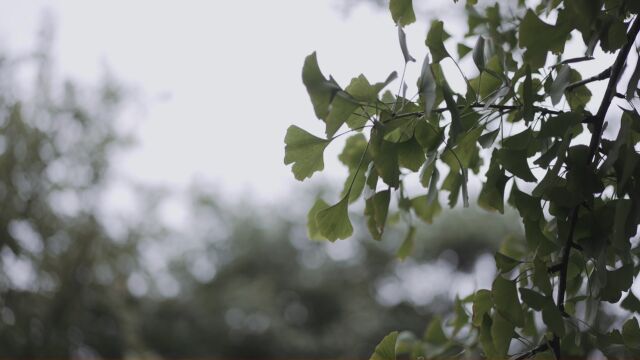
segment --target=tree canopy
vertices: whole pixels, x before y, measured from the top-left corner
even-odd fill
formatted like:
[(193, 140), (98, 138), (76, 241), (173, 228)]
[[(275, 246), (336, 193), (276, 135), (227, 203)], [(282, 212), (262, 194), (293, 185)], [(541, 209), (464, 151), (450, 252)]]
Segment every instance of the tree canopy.
[[(404, 72), (396, 93), (385, 88), (399, 78), (396, 70), (380, 82), (369, 81), (363, 74), (355, 77), (345, 87), (321, 71), (316, 52), (305, 58), (301, 77), (313, 105), (315, 116), (325, 124), (325, 133), (314, 135), (295, 125), (288, 128), (285, 138), (285, 164), (291, 164), (295, 179), (303, 180), (324, 169), (324, 150), (338, 138), (349, 135), (338, 158), (350, 171), (338, 201), (329, 203), (319, 198), (307, 214), (309, 238), (334, 241), (352, 236), (353, 230), (348, 207), (361, 198), (371, 238), (382, 239), (390, 215), (397, 213), (408, 223), (407, 237), (399, 252), (409, 254), (415, 238), (414, 219), (430, 223), (441, 211), (444, 198), (450, 207), (470, 204), (468, 185), (470, 177), (483, 183), (476, 202), (484, 209), (504, 213), (506, 203), (518, 210), (525, 233), (525, 242), (509, 241), (494, 255), (498, 274), (491, 288), (460, 295), (449, 321), (433, 320), (422, 337), (394, 332), (383, 339), (373, 352), (372, 359), (395, 359), (398, 354), (409, 354), (410, 358), (462, 356), (479, 352), (487, 358), (554, 356), (558, 358), (586, 356), (595, 349), (611, 357), (632, 357), (640, 355), (640, 329), (636, 315), (640, 310), (640, 303), (630, 289), (640, 268), (640, 249), (636, 236), (640, 215), (640, 172), (638, 146), (640, 139), (640, 115), (638, 108), (640, 66), (637, 36), (640, 29), (640, 3), (636, 0), (547, 0), (486, 3), (468, 0), (463, 4), (469, 29), (462, 37), (451, 37), (441, 19), (432, 20), (424, 45), (429, 49), (416, 82), (417, 94), (409, 94)], [(390, 0), (389, 15), (396, 27), (405, 68), (415, 61), (404, 28), (417, 21), (412, 0)], [(604, 303), (610, 303), (634, 316), (610, 325), (599, 321)], [(464, 89), (451, 86), (453, 74), (443, 72), (445, 62), (454, 63), (465, 83)], [(581, 73), (577, 67), (588, 60), (603, 66), (595, 76)], [(471, 60), (476, 70), (464, 73), (458, 63)], [(592, 92), (594, 82), (605, 82), (605, 91)], [(613, 53), (613, 64), (597, 60)], [(416, 181), (424, 190), (413, 195), (414, 186)], [(613, 129), (617, 134), (607, 139), (605, 129)]]

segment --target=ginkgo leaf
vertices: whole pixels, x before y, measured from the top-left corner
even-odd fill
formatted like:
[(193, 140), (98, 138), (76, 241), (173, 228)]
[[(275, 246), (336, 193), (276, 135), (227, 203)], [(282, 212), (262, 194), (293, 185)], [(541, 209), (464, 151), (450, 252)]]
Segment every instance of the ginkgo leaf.
[(414, 210), (417, 216), (424, 221), (428, 223), (432, 223), (435, 216), (439, 214), (442, 209), (440, 204), (436, 199), (429, 202), (428, 195), (423, 195), (411, 199), (411, 206)]
[(318, 198), (312, 207), (309, 211), (307, 217), (307, 232), (309, 239), (314, 240), (326, 240), (326, 238), (321, 235), (317, 225), (316, 216), (319, 211), (327, 208), (330, 206), (325, 201), (320, 198)]
[(472, 310), (473, 308), (472, 322), (474, 326), (481, 326), (484, 315), (490, 311), (493, 306), (493, 302), (490, 291), (485, 289), (481, 289), (476, 292), (474, 296)]
[(349, 197), (345, 195), (339, 202), (332, 206), (318, 211), (316, 217), (317, 233), (321, 236), (333, 242), (339, 239), (345, 239), (352, 235), (353, 229), (348, 214)]
[(401, 49), (404, 59), (405, 63), (411, 62), (415, 62), (416, 60), (410, 54), (407, 45), (406, 39), (406, 35), (404, 31), (402, 26), (398, 23), (398, 33), (399, 41)]
[(493, 283), (491, 292), (493, 301), (498, 312), (517, 327), (522, 327), (524, 324), (524, 318), (521, 306), (518, 297), (515, 281), (505, 279), (499, 274)]
[(408, 25), (416, 21), (415, 14), (413, 9), (412, 0), (390, 0), (389, 7), (394, 23), (404, 26)]
[(425, 106), (424, 110), (426, 115), (428, 117), (432, 110), (436, 100), (436, 82), (432, 72), (430, 60), (428, 53), (423, 61), (420, 78), (419, 77), (417, 86), (423, 98)]
[(544, 65), (548, 51), (559, 53), (564, 49), (565, 42), (571, 30), (567, 27), (550, 25), (542, 21), (532, 10), (528, 10), (521, 23), (519, 29), (519, 46), (527, 49), (524, 56), (525, 62), (529, 63), (532, 69), (538, 69)]
[(560, 66), (556, 77), (551, 85), (550, 90), (550, 94), (552, 102), (554, 106), (558, 104), (564, 94), (565, 89), (566, 89), (570, 82), (571, 68), (567, 65)]
[(337, 131), (351, 116), (358, 107), (358, 105), (351, 100), (346, 92), (340, 91), (334, 96), (325, 121), (326, 125), (326, 135), (331, 138)]
[(367, 218), (367, 226), (373, 238), (379, 240), (383, 234), (387, 218), (390, 200), (390, 190), (385, 190), (376, 193), (365, 201), (365, 208), (364, 213)]
[(383, 339), (375, 348), (374, 352), (369, 360), (396, 360), (396, 344), (398, 337), (399, 332), (395, 331), (387, 335)]
[(449, 34), (444, 31), (443, 24), (445, 24), (441, 21), (436, 20), (431, 23), (431, 27), (428, 33), (426, 38), (425, 43), (428, 47), (435, 63), (439, 63), (443, 59), (450, 56), (444, 45), (444, 41), (449, 38)]
[(444, 98), (448, 109), (451, 115), (451, 122), (449, 134), (452, 143), (455, 143), (459, 134), (463, 131), (462, 126), (460, 115), (457, 105), (453, 97), (453, 93), (446, 81), (441, 84)]
[(408, 231), (401, 245), (396, 252), (396, 256), (401, 260), (403, 260), (410, 255), (413, 249), (414, 244), (414, 240), (416, 232), (416, 228), (414, 226), (410, 226)]
[(532, 77), (530, 65), (527, 64), (525, 70), (525, 78), (523, 84), (523, 117), (526, 123), (529, 123), (533, 121), (535, 113), (534, 112), (534, 94), (532, 82)]
[(312, 102), (316, 116), (320, 119), (325, 119), (329, 112), (329, 107), (334, 96), (340, 88), (335, 82), (330, 79), (326, 79), (320, 70), (318, 65), (316, 53), (314, 52), (305, 58), (302, 73), (302, 79)]
[(492, 318), (491, 331), (491, 335), (494, 346), (495, 351), (498, 358), (505, 358), (507, 354), (511, 340), (514, 334), (514, 327), (513, 323), (507, 320), (497, 311)]
[(326, 139), (319, 138), (292, 124), (288, 129), (285, 138), (285, 156), (284, 161), (285, 165), (293, 163), (292, 170), (294, 177), (298, 180), (303, 180), (311, 177), (314, 172), (323, 170), (324, 166), (323, 155), (326, 147), (330, 141)]
[(495, 261), (498, 269), (501, 273), (505, 273), (510, 271), (521, 263), (521, 261), (515, 259), (503, 254), (497, 251), (494, 256)]
[(480, 71), (483, 71), (485, 67), (485, 60), (484, 56), (485, 50), (485, 41), (484, 37), (480, 36), (479, 36), (477, 41), (473, 49), (472, 57), (475, 64)]
[(537, 182), (536, 177), (532, 173), (527, 162), (527, 154), (526, 150), (499, 149), (497, 154), (504, 169), (523, 180), (529, 182)]

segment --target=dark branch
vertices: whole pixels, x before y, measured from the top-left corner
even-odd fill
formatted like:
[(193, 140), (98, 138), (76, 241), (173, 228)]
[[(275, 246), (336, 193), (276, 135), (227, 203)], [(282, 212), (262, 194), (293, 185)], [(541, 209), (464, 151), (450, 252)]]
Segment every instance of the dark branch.
[[(609, 81), (600, 105), (597, 112), (592, 119), (593, 129), (589, 148), (590, 152), (586, 165), (591, 166), (600, 144), (605, 116), (616, 93), (616, 86), (623, 71), (626, 60), (640, 30), (640, 17), (636, 17), (627, 35), (627, 41), (623, 48), (619, 52), (613, 65), (610, 69)], [(564, 304), (567, 280), (567, 269), (571, 250), (573, 247), (573, 238), (577, 222), (580, 205), (577, 205), (573, 210), (570, 216), (570, 222), (568, 236), (562, 254), (560, 266), (559, 282), (557, 295), (556, 304), (560, 311), (564, 313)], [(551, 345), (557, 359), (561, 359), (559, 339), (555, 333)]]
[(512, 360), (524, 360), (533, 357), (537, 354), (541, 352), (545, 351), (549, 348), (548, 347), (547, 343), (544, 343), (533, 349), (519, 356)]
[(611, 67), (609, 67), (597, 75), (569, 84), (566, 88), (565, 91), (571, 91), (576, 88), (587, 84), (592, 82), (599, 81), (609, 78), (611, 74)]

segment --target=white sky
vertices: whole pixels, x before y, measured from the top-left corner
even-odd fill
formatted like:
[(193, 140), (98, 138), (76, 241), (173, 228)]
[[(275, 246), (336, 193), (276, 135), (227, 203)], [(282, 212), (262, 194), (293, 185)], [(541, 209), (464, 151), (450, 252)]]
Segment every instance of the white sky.
[[(388, 13), (368, 4), (356, 7), (347, 19), (340, 10), (340, 0), (313, 1), (309, 0), (184, 1), (124, 0), (97, 1), (79, 0), (0, 0), (0, 46), (15, 52), (32, 50), (44, 9), (50, 12), (56, 25), (54, 56), (61, 74), (85, 84), (96, 83), (106, 66), (116, 77), (139, 92), (146, 110), (135, 112), (139, 145), (117, 159), (120, 173), (126, 177), (152, 184), (183, 187), (196, 177), (213, 183), (228, 195), (253, 194), (264, 201), (274, 199), (296, 188), (301, 189), (311, 185), (298, 183), (283, 163), (284, 149), (283, 139), (288, 125), (296, 124), (318, 134), (324, 132), (316, 119), (301, 80), (301, 67), (305, 56), (317, 49), (321, 68), (344, 84), (361, 72), (374, 81), (382, 80), (393, 70), (400, 70), (403, 63), (397, 42), (397, 33)], [(314, 183), (340, 178), (343, 172), (333, 159), (339, 148), (339, 144), (326, 152), (328, 175), (314, 175)], [(421, 45), (427, 25), (414, 25), (407, 32), (416, 45)], [(413, 55), (420, 59), (425, 52), (423, 44)]]
[[(323, 124), (316, 119), (301, 80), (301, 67), (305, 56), (317, 49), (321, 69), (345, 85), (362, 71), (371, 81), (381, 81), (392, 71), (401, 71), (403, 62), (397, 41), (397, 31), (387, 11), (367, 4), (355, 7), (347, 18), (340, 10), (342, 0), (245, 0), (223, 1), (201, 0), (176, 1), (138, 0), (0, 0), (0, 46), (18, 52), (33, 49), (43, 12), (47, 10), (52, 16), (57, 27), (54, 48), (57, 69), (64, 75), (85, 84), (97, 83), (106, 65), (111, 73), (138, 92), (145, 110), (128, 113), (135, 121), (139, 145), (115, 159), (121, 177), (176, 189), (186, 186), (195, 178), (214, 184), (221, 194), (231, 197), (248, 196), (269, 201), (322, 182), (331, 181), (342, 182), (345, 172), (335, 158), (341, 147), (339, 143), (329, 147), (325, 155), (326, 173), (318, 174), (304, 184), (297, 182), (283, 162), (284, 150), (283, 138), (288, 125), (295, 124), (319, 135), (323, 134)], [(451, 16), (462, 10), (463, 2), (454, 3), (450, 0), (437, 0), (426, 5), (432, 8), (418, 10), (419, 22), (406, 29), (411, 53), (419, 61), (408, 68), (407, 75), (411, 93), (426, 48), (423, 43), (429, 15), (447, 19), (445, 28), (454, 34), (467, 30), (460, 16)], [(599, 72), (601, 68), (593, 62), (582, 65), (588, 75)], [(394, 92), (399, 84), (393, 83), (391, 88)], [(459, 76), (454, 69), (450, 76)]]

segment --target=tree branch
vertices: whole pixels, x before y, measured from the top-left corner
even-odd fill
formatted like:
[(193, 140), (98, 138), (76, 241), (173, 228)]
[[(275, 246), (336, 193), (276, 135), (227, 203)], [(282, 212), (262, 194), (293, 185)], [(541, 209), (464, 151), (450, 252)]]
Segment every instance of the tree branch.
[[(593, 117), (593, 127), (591, 139), (589, 147), (590, 151), (586, 166), (591, 166), (600, 143), (602, 134), (604, 120), (607, 112), (616, 93), (616, 86), (623, 71), (626, 60), (631, 49), (640, 30), (640, 17), (636, 17), (627, 35), (627, 42), (618, 54), (612, 67), (610, 68), (609, 81), (600, 105), (597, 112)], [(570, 222), (568, 236), (562, 254), (560, 266), (559, 282), (556, 303), (559, 310), (564, 313), (564, 306), (567, 278), (567, 272), (571, 249), (573, 246), (573, 238), (577, 222), (580, 205), (574, 207), (570, 217)], [(559, 338), (555, 334), (551, 344), (557, 359), (561, 358), (559, 343)]]
[(609, 67), (597, 75), (569, 84), (565, 89), (565, 91), (571, 91), (576, 88), (585, 85), (589, 83), (606, 79), (610, 77), (611, 73), (611, 67)]
[(545, 351), (549, 348), (548, 347), (547, 343), (544, 343), (533, 349), (519, 356), (512, 360), (524, 360), (533, 357), (537, 354), (541, 352)]

